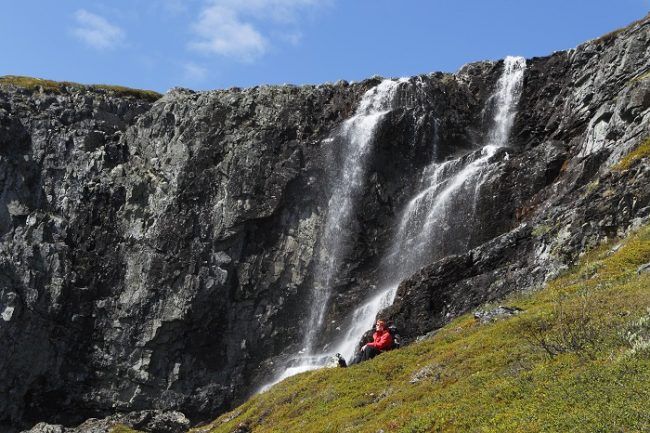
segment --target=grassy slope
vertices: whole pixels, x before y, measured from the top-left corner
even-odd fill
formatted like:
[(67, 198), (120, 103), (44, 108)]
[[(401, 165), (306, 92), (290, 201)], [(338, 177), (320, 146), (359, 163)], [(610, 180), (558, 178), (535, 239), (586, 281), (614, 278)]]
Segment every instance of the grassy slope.
[(14, 86), (27, 89), (33, 91), (40, 91), (54, 93), (60, 93), (66, 88), (70, 88), (80, 90), (102, 90), (114, 93), (118, 96), (131, 97), (148, 101), (153, 102), (160, 98), (162, 95), (154, 91), (129, 88), (121, 86), (96, 84), (91, 85), (87, 85), (71, 82), (61, 82), (29, 77), (7, 75), (9, 76), (0, 76), (0, 86)]
[[(231, 432), (241, 424), (247, 424), (253, 432), (430, 432), (650, 432), (650, 349), (633, 351), (629, 333), (640, 319), (650, 315), (650, 274), (637, 274), (638, 265), (650, 262), (650, 226), (625, 240), (624, 246), (614, 252), (610, 244), (583, 257), (581, 264), (540, 291), (507, 299), (502, 304), (523, 308), (523, 312), (517, 316), (481, 325), (469, 314), (456, 319), (429, 340), (381, 355), (372, 361), (346, 369), (325, 369), (292, 377), (213, 422), (210, 427), (197, 429), (202, 432)], [(637, 341), (650, 344), (650, 320), (643, 326)], [(421, 380), (411, 383), (417, 375)]]

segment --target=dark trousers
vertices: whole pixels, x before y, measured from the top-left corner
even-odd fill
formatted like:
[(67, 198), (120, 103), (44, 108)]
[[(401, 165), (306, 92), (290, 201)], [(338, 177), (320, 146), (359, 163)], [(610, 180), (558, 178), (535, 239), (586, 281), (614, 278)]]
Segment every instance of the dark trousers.
[(357, 364), (361, 362), (366, 361), (373, 358), (382, 352), (375, 348), (367, 345), (364, 349), (356, 353), (354, 357), (350, 363), (350, 365)]

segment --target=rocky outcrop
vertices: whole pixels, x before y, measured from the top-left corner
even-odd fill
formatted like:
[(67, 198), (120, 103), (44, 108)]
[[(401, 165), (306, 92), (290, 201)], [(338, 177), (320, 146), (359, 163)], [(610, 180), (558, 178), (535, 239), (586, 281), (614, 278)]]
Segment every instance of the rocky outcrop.
[(190, 422), (182, 413), (176, 412), (151, 411), (145, 411), (133, 412), (122, 415), (115, 415), (102, 419), (89, 419), (77, 427), (69, 428), (59, 425), (43, 423), (38, 423), (28, 431), (22, 433), (112, 433), (113, 430), (120, 427), (126, 427), (140, 431), (155, 433), (183, 433), (187, 432), (190, 426)]
[[(361, 82), (299, 87), (285, 86), (203, 92), (175, 89), (154, 103), (101, 90), (62, 86), (58, 92), (0, 87), (0, 337), (7, 345), (0, 358), (0, 428), (30, 427), (42, 421), (69, 427), (86, 419), (147, 410), (179, 411), (194, 421), (213, 416), (254, 391), (283, 357), (299, 350), (322, 227), (340, 143), (334, 138), (342, 122), (353, 113), (363, 93), (380, 82), (375, 78)], [(644, 20), (608, 38), (590, 42), (573, 50), (530, 60), (510, 146), (494, 154), (493, 169), (482, 181), (474, 222), (463, 235), (464, 250), (437, 251), (435, 256), (449, 256), (426, 267), (403, 283), (391, 313), (410, 338), (434, 329), (453, 316), (511, 291), (536, 287), (594, 244), (621, 233), (648, 215), (647, 159), (620, 173), (610, 167), (649, 134), (650, 80), (642, 77), (648, 70), (649, 21)], [(490, 117), (487, 101), (503, 68), (502, 61), (469, 64), (456, 74), (433, 74), (412, 78), (399, 85), (394, 106), (377, 127), (355, 223), (345, 229), (350, 248), (336, 281), (323, 341), (336, 335), (345, 316), (371, 291), (381, 269), (381, 258), (394, 233), (396, 216), (415, 191), (424, 166), (480, 148)]]

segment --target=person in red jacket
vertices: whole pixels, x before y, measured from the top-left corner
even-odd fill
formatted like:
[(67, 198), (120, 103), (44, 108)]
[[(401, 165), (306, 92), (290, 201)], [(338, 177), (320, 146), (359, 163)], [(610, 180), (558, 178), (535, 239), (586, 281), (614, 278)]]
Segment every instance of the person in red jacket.
[(391, 349), (393, 344), (393, 338), (386, 325), (385, 321), (381, 320), (377, 320), (375, 327), (375, 331), (373, 335), (373, 341), (366, 344), (359, 350), (350, 363), (350, 365), (356, 364), (368, 360), (385, 351)]

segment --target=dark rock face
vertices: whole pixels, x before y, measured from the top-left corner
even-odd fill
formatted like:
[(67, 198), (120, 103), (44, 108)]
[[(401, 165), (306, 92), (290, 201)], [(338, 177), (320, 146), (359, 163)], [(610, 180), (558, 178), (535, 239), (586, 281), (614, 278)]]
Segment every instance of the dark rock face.
[(117, 100), (109, 95), (74, 93), (52, 96), (8, 90), (1, 95), (3, 188), (2, 204), (2, 337), (12, 344), (11, 356), (1, 356), (1, 386), (0, 417), (8, 422), (44, 420), (69, 423), (119, 410), (182, 408), (190, 416), (214, 414), (246, 386), (242, 373), (288, 342), (274, 335), (291, 337), (295, 332), (282, 331), (294, 322), (270, 321), (269, 316), (297, 314), (298, 291), (306, 278), (316, 234), (318, 189), (315, 140), (352, 110), (356, 89), (326, 86), (312, 89), (270, 88), (203, 94), (173, 91), (154, 106), (137, 101)]
[[(100, 91), (65, 89), (59, 94), (0, 88), (0, 337), (7, 347), (0, 355), (0, 428), (29, 427), (42, 421), (70, 426), (90, 417), (103, 418), (117, 412), (180, 411), (194, 421), (214, 416), (256, 389), (284, 356), (297, 352), (302, 339), (314, 269), (337, 152), (336, 131), (354, 111), (364, 92), (380, 82), (374, 78), (360, 83), (297, 87), (264, 87), (197, 93), (177, 88), (153, 104)], [(649, 169), (647, 159), (620, 173), (609, 168), (650, 133), (650, 79), (636, 79), (649, 69), (650, 23), (647, 19), (605, 40), (591, 41), (576, 49), (529, 61), (510, 146), (494, 155), (493, 168), (482, 182), (473, 222), (464, 236), (462, 252), (453, 246), (434, 254), (447, 257), (430, 264), (402, 283), (390, 316), (398, 322), (402, 336), (413, 338), (441, 326), (450, 318), (511, 291), (534, 288), (575, 260), (580, 252), (643, 221), (650, 212)], [(381, 270), (380, 260), (395, 230), (395, 218), (415, 191), (422, 169), (432, 161), (442, 161), (482, 146), (490, 115), (483, 110), (503, 67), (502, 61), (467, 65), (454, 75), (434, 74), (412, 78), (399, 86), (393, 108), (378, 124), (355, 223), (345, 229), (350, 248), (335, 285), (323, 341), (337, 335), (337, 326), (370, 291)]]

